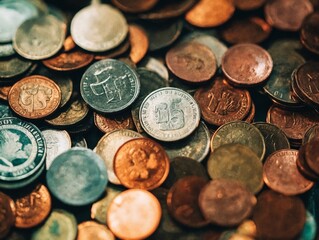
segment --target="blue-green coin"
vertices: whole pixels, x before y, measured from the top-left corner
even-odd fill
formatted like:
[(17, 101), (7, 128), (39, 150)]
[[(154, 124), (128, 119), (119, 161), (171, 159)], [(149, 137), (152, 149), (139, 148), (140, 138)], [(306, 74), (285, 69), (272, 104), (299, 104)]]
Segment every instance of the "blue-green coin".
[(314, 240), (316, 236), (317, 230), (317, 225), (315, 220), (312, 214), (308, 211), (306, 213), (306, 221), (303, 230), (300, 235), (299, 240)]
[(0, 180), (13, 181), (24, 179), (36, 173), (44, 163), (46, 152), (46, 146), (44, 138), (41, 132), (37, 127), (30, 123), (14, 117), (9, 117), (5, 118), (0, 118)]
[(48, 187), (52, 194), (62, 202), (69, 205), (80, 206), (90, 204), (99, 198), (105, 190), (107, 183), (107, 179), (108, 179), (105, 165), (103, 160), (95, 153), (91, 150), (86, 148), (75, 147), (57, 156), (54, 160), (48, 171), (46, 176)]

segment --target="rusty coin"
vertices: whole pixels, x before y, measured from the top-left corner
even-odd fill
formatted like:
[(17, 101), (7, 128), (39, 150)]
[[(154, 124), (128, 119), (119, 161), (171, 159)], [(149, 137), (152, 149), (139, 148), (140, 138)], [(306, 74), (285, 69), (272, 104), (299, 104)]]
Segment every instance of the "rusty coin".
[(83, 222), (80, 224), (78, 226), (77, 240), (86, 240), (90, 239), (99, 240), (115, 240), (115, 238), (113, 234), (105, 225), (99, 224), (93, 221), (85, 221), (87, 222)]
[(316, 54), (319, 54), (319, 40), (318, 42), (319, 34), (319, 14), (318, 12), (314, 12), (305, 18), (300, 32), (300, 36), (301, 42), (305, 48), (312, 52)]
[(143, 12), (147, 11), (151, 9), (156, 5), (159, 0), (147, 0), (149, 1), (141, 0), (137, 0), (133, 1), (129, 0), (112, 0), (112, 2), (114, 5), (120, 9), (125, 12), (132, 13), (136, 13)]
[(252, 10), (257, 9), (263, 6), (264, 4), (267, 0), (234, 0), (234, 3), (237, 8), (244, 11)]
[(306, 143), (307, 144), (302, 145), (299, 150), (298, 152), (297, 161), (297, 167), (301, 174), (306, 177), (306, 178), (314, 181), (318, 181), (319, 180), (319, 176), (310, 168), (305, 158), (306, 148), (308, 144)]
[(12, 226), (14, 225), (15, 221), (15, 205), (13, 200), (7, 195), (1, 192), (0, 193), (0, 239), (4, 239), (4, 238), (9, 232)]
[(313, 140), (309, 141), (306, 147), (305, 152), (305, 158), (306, 162), (312, 171), (313, 170), (318, 176), (319, 174), (319, 139), (311, 139)]
[(149, 42), (148, 37), (146, 33), (140, 26), (131, 24), (129, 26), (129, 40), (131, 48), (130, 51), (129, 56), (131, 60), (135, 63), (138, 63), (146, 54), (148, 50), (149, 44)]

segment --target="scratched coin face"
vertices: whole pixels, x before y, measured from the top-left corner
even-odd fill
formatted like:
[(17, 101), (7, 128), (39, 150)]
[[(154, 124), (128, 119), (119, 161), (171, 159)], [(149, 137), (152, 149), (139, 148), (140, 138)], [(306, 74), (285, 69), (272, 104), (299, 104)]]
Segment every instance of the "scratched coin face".
[(134, 70), (129, 66), (121, 61), (110, 59), (106, 59), (97, 62), (89, 67), (83, 75), (80, 85), (81, 90), (81, 94), (85, 102), (86, 102), (94, 109), (100, 112), (107, 113), (118, 112), (130, 106), (138, 96), (140, 89), (140, 82), (138, 77)]

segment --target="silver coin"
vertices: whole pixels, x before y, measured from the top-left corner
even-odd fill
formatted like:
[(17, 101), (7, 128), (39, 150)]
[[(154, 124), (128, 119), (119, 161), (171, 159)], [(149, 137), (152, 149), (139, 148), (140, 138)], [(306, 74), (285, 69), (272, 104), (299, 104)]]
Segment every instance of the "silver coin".
[(155, 138), (162, 141), (175, 141), (183, 139), (189, 135), (198, 127), (200, 120), (200, 109), (196, 102), (191, 95), (180, 89), (170, 87), (166, 87), (154, 91), (145, 98), (140, 107), (139, 116), (142, 126), (146, 133)]
[(169, 79), (169, 74), (168, 70), (164, 64), (162, 62), (155, 58), (151, 57), (147, 57), (142, 60), (142, 61), (139, 65), (139, 66), (144, 67), (150, 70), (155, 72), (159, 75), (164, 79), (168, 81)]
[(9, 44), (0, 44), (0, 57), (6, 57), (11, 56), (15, 54), (15, 52), (11, 43), (7, 43)]
[(101, 52), (109, 50), (119, 45), (125, 38), (128, 32), (128, 26), (125, 18), (122, 13), (118, 10), (107, 4), (93, 4), (89, 6), (84, 8), (77, 13), (72, 20), (70, 28), (72, 38), (77, 45), (86, 50), (94, 52)]
[(50, 15), (45, 15), (29, 19), (22, 23), (17, 30), (14, 37), (13, 42), (13, 46), (17, 53), (22, 56), (28, 59), (35, 60), (39, 60), (51, 57), (59, 51), (63, 46), (66, 33), (66, 25), (58, 20), (54, 17)]
[(134, 70), (126, 64), (120, 61), (111, 59), (106, 59), (97, 62), (90, 66), (83, 75), (81, 81), (80, 86), (81, 94), (85, 102), (94, 109), (100, 112), (107, 113), (117, 112), (125, 109), (133, 103), (138, 96), (140, 89), (140, 82), (138, 76)]

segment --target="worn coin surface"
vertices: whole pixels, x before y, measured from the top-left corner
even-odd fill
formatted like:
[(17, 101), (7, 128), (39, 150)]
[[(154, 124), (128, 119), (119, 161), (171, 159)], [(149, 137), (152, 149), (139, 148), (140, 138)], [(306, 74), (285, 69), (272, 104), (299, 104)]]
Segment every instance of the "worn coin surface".
[(78, 227), (77, 240), (86, 240), (90, 239), (99, 240), (106, 240), (104, 239), (111, 240), (115, 240), (115, 238), (113, 234), (105, 225), (99, 224), (93, 221), (87, 221), (79, 224)]
[(10, 79), (11, 78), (16, 77), (24, 73), (32, 66), (32, 62), (30, 61), (17, 56), (12, 56), (12, 57), (0, 59), (0, 78), (6, 79)]
[(319, 54), (319, 44), (318, 40), (319, 32), (319, 23), (318, 25), (319, 20), (319, 16), (318, 12), (313, 12), (315, 13), (310, 14), (304, 19), (300, 33), (300, 36), (301, 42), (305, 48), (312, 52), (316, 54)]
[(166, 87), (154, 91), (145, 98), (141, 105), (139, 113), (142, 127), (147, 133), (158, 140), (167, 141), (176, 141), (184, 138), (191, 134), (198, 126), (200, 121), (200, 110), (196, 102), (191, 95), (180, 89), (170, 87)]
[(120, 111), (130, 106), (138, 96), (140, 89), (140, 84), (138, 76), (132, 68), (123, 62), (112, 59), (106, 59), (97, 62), (90, 66), (85, 72), (82, 77), (80, 85), (81, 90), (81, 94), (85, 102), (86, 102), (94, 109), (100, 112), (108, 113)]
[(0, 193), (0, 213), (1, 211), (0, 220), (0, 238), (3, 239), (5, 238), (8, 233), (9, 233), (12, 226), (14, 226), (15, 220), (15, 205), (13, 200), (7, 195), (1, 192)]

